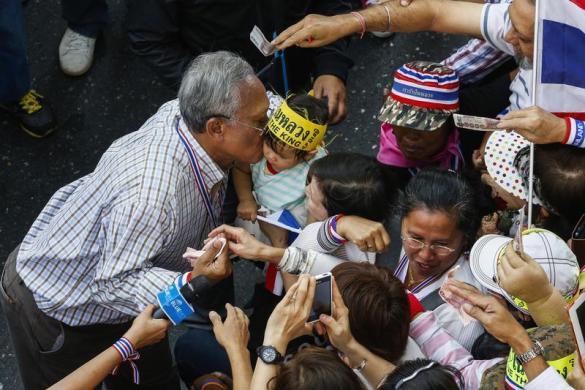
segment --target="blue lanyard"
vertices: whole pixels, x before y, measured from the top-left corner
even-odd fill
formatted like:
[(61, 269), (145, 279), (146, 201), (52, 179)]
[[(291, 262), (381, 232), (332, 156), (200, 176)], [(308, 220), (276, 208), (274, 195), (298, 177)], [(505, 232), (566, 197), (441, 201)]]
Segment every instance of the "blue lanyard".
[(219, 225), (218, 220), (213, 210), (213, 206), (207, 186), (205, 184), (198, 161), (194, 152), (189, 144), (185, 135), (179, 126), (179, 116), (176, 119), (176, 131), (188, 155), (191, 168), (199, 191), (203, 200), (209, 216), (212, 220), (214, 228)]

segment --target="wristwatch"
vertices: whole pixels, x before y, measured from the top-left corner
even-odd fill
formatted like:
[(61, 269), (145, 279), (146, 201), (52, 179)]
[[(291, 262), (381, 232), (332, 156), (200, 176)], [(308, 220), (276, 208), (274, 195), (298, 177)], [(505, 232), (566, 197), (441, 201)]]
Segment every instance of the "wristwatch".
[(284, 361), (283, 357), (277, 350), (274, 346), (264, 346), (264, 345), (257, 348), (256, 352), (258, 356), (264, 363), (269, 364), (277, 364)]
[(543, 355), (544, 351), (544, 349), (540, 343), (539, 341), (535, 341), (532, 348), (530, 349), (526, 352), (522, 354), (516, 356), (516, 360), (523, 365), (529, 362), (535, 358), (540, 355)]

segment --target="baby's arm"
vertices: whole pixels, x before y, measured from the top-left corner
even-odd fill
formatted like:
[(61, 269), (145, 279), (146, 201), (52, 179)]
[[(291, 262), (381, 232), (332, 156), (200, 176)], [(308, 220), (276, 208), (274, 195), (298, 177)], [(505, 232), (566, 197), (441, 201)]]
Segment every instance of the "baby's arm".
[(250, 220), (254, 222), (257, 214), (258, 206), (252, 193), (252, 183), (250, 166), (247, 164), (241, 164), (237, 163), (232, 171), (232, 176), (235, 189), (238, 198), (237, 215), (244, 220)]

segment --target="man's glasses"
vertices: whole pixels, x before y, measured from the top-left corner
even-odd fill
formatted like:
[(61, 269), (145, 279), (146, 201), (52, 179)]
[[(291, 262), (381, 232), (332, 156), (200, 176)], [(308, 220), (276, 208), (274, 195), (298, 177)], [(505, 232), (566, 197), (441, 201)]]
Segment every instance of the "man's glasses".
[(403, 243), (412, 249), (418, 250), (422, 250), (424, 247), (428, 246), (430, 250), (439, 256), (445, 256), (454, 253), (455, 249), (442, 245), (436, 244), (427, 244), (422, 241), (409, 236), (401, 236)]
[(210, 115), (204, 118), (205, 122), (206, 121), (213, 118), (221, 118), (230, 121), (235, 122), (243, 126), (251, 128), (256, 130), (262, 135), (265, 133), (267, 124), (268, 124), (268, 119), (265, 120), (265, 122), (262, 127), (257, 127), (230, 117), (222, 114), (213, 114), (215, 115)]

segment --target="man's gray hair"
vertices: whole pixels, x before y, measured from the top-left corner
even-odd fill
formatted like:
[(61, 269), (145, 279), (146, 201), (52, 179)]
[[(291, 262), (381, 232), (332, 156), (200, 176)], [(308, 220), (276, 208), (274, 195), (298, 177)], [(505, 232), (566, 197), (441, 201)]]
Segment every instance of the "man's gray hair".
[(254, 76), (254, 70), (244, 59), (233, 53), (225, 51), (220, 51), (200, 55), (193, 60), (184, 74), (178, 94), (180, 110), (181, 114), (189, 129), (195, 132), (203, 132), (206, 121), (213, 115), (224, 115), (231, 118), (240, 107), (240, 88), (249, 76)]

